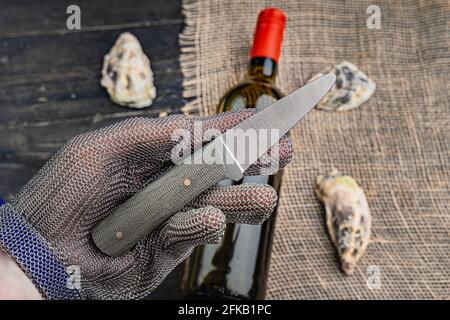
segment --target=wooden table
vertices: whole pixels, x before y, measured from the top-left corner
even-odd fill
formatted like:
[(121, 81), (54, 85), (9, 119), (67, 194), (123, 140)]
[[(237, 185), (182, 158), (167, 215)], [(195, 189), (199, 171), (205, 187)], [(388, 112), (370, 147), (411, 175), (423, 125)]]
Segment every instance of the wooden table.
[[(55, 151), (71, 137), (84, 132), (90, 131), (133, 116), (157, 117), (160, 112), (178, 113), (183, 104), (181, 83), (182, 79), (178, 60), (179, 54), (178, 35), (183, 29), (180, 0), (103, 0), (99, 1), (85, 0), (70, 1), (62, 0), (3, 0), (0, 11), (0, 197), (8, 200), (27, 182)], [(132, 32), (140, 41), (145, 52), (149, 55), (157, 89), (157, 97), (152, 106), (142, 110), (125, 109), (112, 103), (104, 89), (99, 85), (101, 68), (104, 54), (108, 52), (118, 35), (125, 31)], [(179, 285), (182, 269), (180, 265), (149, 298), (180, 298)], [(68, 30), (66, 26), (67, 15), (66, 10), (70, 4), (77, 4), (81, 9), (81, 30)]]

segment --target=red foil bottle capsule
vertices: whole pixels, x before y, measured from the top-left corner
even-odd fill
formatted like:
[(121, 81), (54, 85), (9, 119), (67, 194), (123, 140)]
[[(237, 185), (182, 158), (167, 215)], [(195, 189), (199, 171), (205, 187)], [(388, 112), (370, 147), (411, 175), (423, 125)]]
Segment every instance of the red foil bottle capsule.
[(254, 35), (253, 45), (250, 54), (251, 58), (264, 57), (270, 58), (277, 62), (278, 62), (280, 56), (284, 30), (286, 22), (286, 16), (281, 10), (274, 8), (267, 8), (259, 13), (256, 29)]

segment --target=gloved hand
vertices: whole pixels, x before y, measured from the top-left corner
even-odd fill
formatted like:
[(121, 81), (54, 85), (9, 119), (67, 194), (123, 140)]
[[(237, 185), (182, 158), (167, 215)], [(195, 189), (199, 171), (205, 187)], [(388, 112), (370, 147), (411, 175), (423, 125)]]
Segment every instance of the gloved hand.
[[(211, 188), (141, 241), (127, 254), (114, 258), (105, 255), (96, 248), (90, 236), (93, 227), (127, 199), (172, 166), (171, 151), (178, 141), (172, 141), (173, 130), (181, 128), (193, 130), (193, 119), (181, 115), (155, 119), (137, 118), (128, 120), (94, 132), (80, 135), (70, 140), (38, 173), (21, 191), (13, 201), (0, 207), (0, 246), (13, 258), (46, 298), (59, 299), (87, 298), (106, 299), (140, 298), (155, 289), (171, 270), (188, 256), (195, 246), (210, 243), (216, 243), (221, 240), (226, 222), (258, 224), (263, 222), (271, 213), (278, 198), (272, 187), (265, 185), (243, 185)], [(202, 121), (203, 129), (215, 128), (223, 132), (252, 115), (253, 111), (242, 111), (197, 119)], [(292, 152), (290, 141), (284, 137), (279, 143), (280, 167), (285, 166), (290, 160)], [(76, 276), (79, 270), (81, 287), (76, 286), (68, 272)], [(258, 173), (258, 164), (251, 166), (246, 174)]]

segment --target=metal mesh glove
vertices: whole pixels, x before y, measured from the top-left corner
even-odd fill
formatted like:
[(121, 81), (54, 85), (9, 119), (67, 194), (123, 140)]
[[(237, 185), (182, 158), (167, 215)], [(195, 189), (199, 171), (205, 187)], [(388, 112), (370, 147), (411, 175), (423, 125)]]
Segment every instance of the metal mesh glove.
[[(276, 192), (268, 185), (245, 185), (211, 188), (141, 241), (128, 253), (116, 258), (104, 255), (95, 246), (90, 236), (92, 228), (123, 202), (172, 166), (171, 151), (178, 141), (172, 141), (172, 133), (179, 128), (193, 130), (193, 120), (202, 120), (203, 129), (216, 128), (222, 132), (252, 115), (252, 111), (225, 113), (217, 116), (193, 119), (181, 115), (155, 119), (137, 118), (128, 120), (94, 132), (81, 135), (70, 140), (38, 173), (21, 191), (12, 202), (0, 207), (0, 244), (16, 261), (46, 298), (87, 298), (112, 299), (139, 298), (151, 292), (177, 264), (184, 260), (195, 246), (208, 243), (215, 243), (221, 240), (226, 222), (258, 224), (264, 221), (271, 213), (277, 200)], [(280, 141), (280, 167), (285, 166), (290, 160), (292, 152), (290, 141), (283, 137)], [(81, 287), (68, 273), (73, 272), (75, 277), (79, 271)], [(248, 170), (247, 174), (258, 173), (258, 163)]]

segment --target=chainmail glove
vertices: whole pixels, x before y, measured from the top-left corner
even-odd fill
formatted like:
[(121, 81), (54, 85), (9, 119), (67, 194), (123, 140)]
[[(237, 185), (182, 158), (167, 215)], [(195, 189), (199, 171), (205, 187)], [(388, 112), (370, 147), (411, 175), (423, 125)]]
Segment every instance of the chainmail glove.
[[(126, 299), (143, 297), (155, 289), (173, 268), (187, 257), (195, 246), (220, 242), (227, 222), (257, 224), (268, 218), (277, 201), (276, 191), (268, 185), (242, 185), (211, 188), (138, 243), (130, 252), (115, 258), (104, 255), (95, 246), (90, 236), (91, 230), (120, 204), (171, 167), (171, 151), (177, 142), (173, 140), (173, 131), (180, 128), (193, 131), (194, 120), (201, 121), (204, 130), (214, 128), (222, 132), (252, 115), (253, 111), (242, 111), (203, 118), (190, 118), (180, 115), (154, 119), (134, 118), (72, 139), (61, 149), (52, 158), (20, 192), (13, 201), (0, 207), (0, 246), (13, 258), (35, 285), (44, 297), (51, 299), (72, 299), (81, 298), (104, 299)], [(284, 136), (279, 143), (280, 167), (285, 166), (290, 160), (292, 153), (291, 142)], [(258, 163), (249, 168), (247, 174), (258, 174)], [(78, 282), (73, 280), (75, 274), (79, 274)]]

